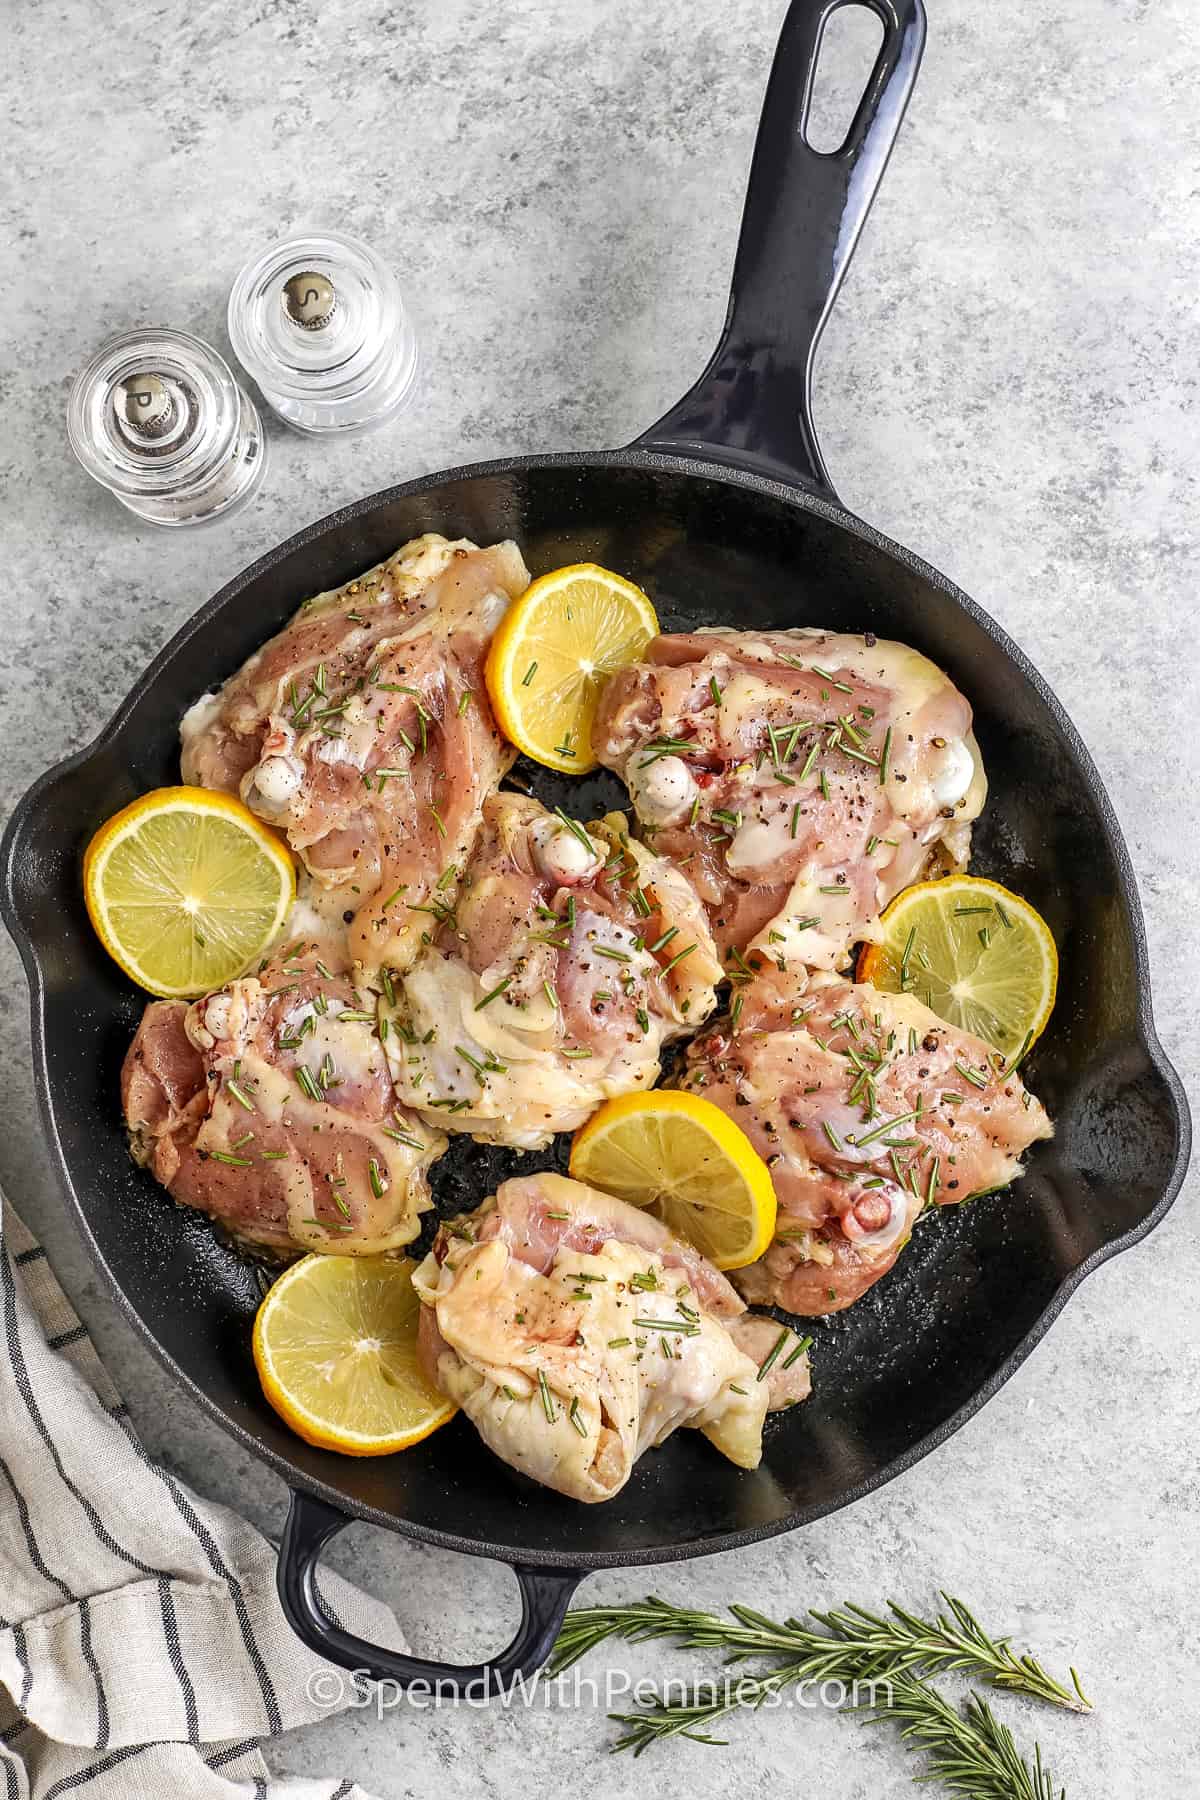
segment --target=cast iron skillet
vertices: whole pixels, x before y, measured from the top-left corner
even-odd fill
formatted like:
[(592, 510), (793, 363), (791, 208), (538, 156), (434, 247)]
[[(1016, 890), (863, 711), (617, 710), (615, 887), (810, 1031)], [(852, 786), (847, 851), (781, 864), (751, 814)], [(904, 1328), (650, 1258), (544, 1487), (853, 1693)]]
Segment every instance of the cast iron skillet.
[[(944, 1441), (1013, 1373), (1086, 1273), (1162, 1219), (1184, 1176), (1190, 1134), (1183, 1091), (1152, 1030), (1143, 924), (1127, 853), (1093, 764), (1053, 694), (997, 626), (939, 573), (844, 511), (831, 488), (812, 429), (808, 386), (813, 349), (882, 173), (916, 74), (926, 28), (921, 0), (868, 0), (886, 32), (868, 87), (843, 147), (826, 156), (807, 146), (804, 126), (822, 30), (841, 0), (795, 0), (785, 24), (759, 130), (725, 334), (697, 387), (634, 445), (616, 452), (529, 457), (430, 476), (366, 499), (301, 532), (231, 582), (166, 646), (96, 744), (44, 776), (22, 801), (3, 843), (3, 910), (31, 980), (34, 1064), (47, 1133), (91, 1251), (123, 1309), (190, 1394), (294, 1489), (279, 1565), (282, 1600), (299, 1635), (332, 1660), (383, 1677), (503, 1689), (543, 1660), (582, 1573), (729, 1549), (803, 1524), (867, 1494)], [(407, 1454), (372, 1462), (338, 1458), (295, 1439), (261, 1398), (248, 1347), (258, 1288), (251, 1268), (129, 1161), (118, 1104), (118, 1068), (144, 1003), (95, 942), (81, 903), (80, 854), (98, 824), (141, 791), (178, 779), (177, 722), (195, 696), (230, 673), (312, 593), (339, 584), (430, 528), (483, 542), (515, 537), (534, 571), (594, 558), (646, 586), (669, 626), (816, 624), (901, 638), (943, 665), (972, 702), (992, 788), (973, 865), (1024, 892), (1052, 923), (1063, 960), (1058, 1008), (1028, 1070), (1058, 1125), (1015, 1189), (924, 1223), (895, 1270), (847, 1314), (816, 1324), (814, 1398), (769, 1426), (761, 1469), (739, 1473), (690, 1431), (642, 1461), (623, 1493), (604, 1507), (583, 1507), (530, 1484), (494, 1461), (461, 1419)], [(524, 1617), (513, 1643), (485, 1664), (458, 1668), (387, 1652), (348, 1635), (321, 1606), (314, 1575), (323, 1544), (356, 1517), (416, 1539), (510, 1562), (519, 1579)], [(441, 1210), (473, 1206), (518, 1159), (461, 1140), (438, 1174)], [(596, 800), (623, 798), (607, 777), (574, 785), (541, 776), (538, 792), (586, 817)]]

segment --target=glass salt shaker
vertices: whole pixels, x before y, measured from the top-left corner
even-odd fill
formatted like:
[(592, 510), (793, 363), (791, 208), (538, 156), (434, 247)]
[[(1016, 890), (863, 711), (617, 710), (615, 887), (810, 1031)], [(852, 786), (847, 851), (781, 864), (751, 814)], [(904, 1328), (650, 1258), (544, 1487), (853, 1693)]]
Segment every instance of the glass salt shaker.
[(266, 448), (259, 412), (220, 355), (198, 338), (166, 327), (131, 330), (105, 343), (74, 381), (68, 401), (68, 440), (82, 467), (126, 508), (148, 522), (171, 527), (201, 523), (225, 516), (249, 500), (258, 488), (265, 470)]
[(397, 411), (410, 396), (418, 365), (415, 333), (392, 272), (369, 247), (348, 235), (327, 231), (277, 244), (245, 265), (234, 282), (228, 305), (228, 332), (237, 357), (258, 385), (268, 404), (293, 428), (312, 434), (348, 432), (378, 425)]

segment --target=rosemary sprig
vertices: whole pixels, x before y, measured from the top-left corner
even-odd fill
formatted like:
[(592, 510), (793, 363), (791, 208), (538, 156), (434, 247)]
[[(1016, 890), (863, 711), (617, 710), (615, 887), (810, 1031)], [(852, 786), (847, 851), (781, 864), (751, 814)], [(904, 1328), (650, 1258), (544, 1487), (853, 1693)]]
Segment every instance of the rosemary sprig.
[(888, 1720), (900, 1725), (902, 1738), (914, 1749), (928, 1753), (929, 1761), (922, 1780), (940, 1780), (959, 1800), (1066, 1800), (1066, 1789), (1056, 1790), (1049, 1771), (1043, 1766), (1039, 1745), (1034, 1745), (1032, 1765), (1019, 1753), (1010, 1730), (997, 1719), (986, 1702), (976, 1692), (969, 1692), (961, 1712), (925, 1682), (904, 1675), (892, 1681), (890, 1700), (872, 1700), (873, 1723)]
[[(939, 1780), (959, 1800), (1066, 1800), (1065, 1789), (1056, 1790), (1036, 1744), (1031, 1765), (1018, 1750), (1010, 1730), (997, 1719), (985, 1701), (972, 1691), (961, 1712), (925, 1681), (911, 1676), (900, 1676), (876, 1683), (884, 1691), (850, 1709), (871, 1713), (870, 1723), (894, 1722), (911, 1749), (928, 1754), (929, 1762), (919, 1781)], [(804, 1678), (804, 1664), (788, 1664), (759, 1679), (745, 1677), (725, 1688), (701, 1681), (685, 1698), (631, 1713), (611, 1715), (613, 1722), (626, 1728), (612, 1746), (614, 1752), (630, 1748), (635, 1756), (672, 1735), (717, 1747), (727, 1743), (707, 1729), (732, 1712), (744, 1708), (756, 1711), (790, 1685)]]
[[(636, 1643), (669, 1637), (687, 1648), (725, 1650), (727, 1666), (761, 1656), (787, 1658), (763, 1675), (697, 1683), (683, 1698), (658, 1701), (642, 1711), (611, 1716), (624, 1730), (612, 1748), (640, 1753), (661, 1739), (680, 1735), (701, 1743), (720, 1744), (708, 1729), (734, 1710), (758, 1708), (784, 1689), (800, 1682), (841, 1681), (851, 1707), (900, 1726), (902, 1738), (930, 1756), (926, 1779), (939, 1779), (958, 1800), (1059, 1800), (1036, 1745), (1032, 1765), (1021, 1756), (1008, 1729), (997, 1720), (981, 1696), (971, 1692), (961, 1713), (928, 1684), (929, 1675), (966, 1673), (996, 1689), (1017, 1692), (1081, 1714), (1092, 1709), (1073, 1668), (1070, 1688), (1053, 1678), (1030, 1653), (1014, 1651), (1008, 1638), (991, 1638), (963, 1602), (943, 1594), (946, 1609), (929, 1621), (891, 1602), (884, 1616), (854, 1605), (808, 1615), (825, 1629), (816, 1630), (794, 1617), (779, 1623), (747, 1607), (732, 1606), (729, 1617), (678, 1607), (653, 1597), (628, 1607), (577, 1609), (568, 1614), (550, 1663), (550, 1674), (559, 1674), (595, 1646), (615, 1636)], [(865, 1702), (857, 1694), (865, 1685), (871, 1690)]]
[(1013, 1652), (1008, 1638), (992, 1639), (962, 1602), (943, 1594), (949, 1614), (940, 1613), (930, 1622), (890, 1602), (890, 1618), (849, 1604), (826, 1613), (808, 1614), (827, 1629), (818, 1632), (794, 1617), (780, 1624), (747, 1607), (732, 1606), (729, 1617), (679, 1607), (653, 1597), (628, 1607), (573, 1609), (567, 1616), (551, 1659), (551, 1673), (559, 1673), (596, 1645), (614, 1636), (637, 1643), (671, 1636), (684, 1648), (724, 1648), (731, 1664), (752, 1656), (779, 1655), (808, 1665), (812, 1678), (868, 1678), (902, 1674), (966, 1673), (997, 1688), (1022, 1693), (1077, 1712), (1092, 1710), (1073, 1669), (1071, 1690), (1051, 1677), (1031, 1655)]

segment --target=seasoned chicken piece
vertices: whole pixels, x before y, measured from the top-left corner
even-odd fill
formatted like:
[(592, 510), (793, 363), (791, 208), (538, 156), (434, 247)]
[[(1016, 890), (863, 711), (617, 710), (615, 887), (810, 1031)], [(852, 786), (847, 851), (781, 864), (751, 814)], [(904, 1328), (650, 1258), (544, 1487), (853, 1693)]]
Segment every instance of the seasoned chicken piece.
[(655, 1084), (663, 1045), (700, 1026), (714, 1009), (721, 970), (702, 907), (683, 872), (628, 837), (622, 814), (584, 827), (519, 794), (497, 793), (485, 803), (482, 837), (462, 881), (457, 904), (433, 896), (437, 928), (406, 976), (384, 982), (393, 999), (385, 1043), (400, 1099), (430, 1123), (496, 1143), (534, 1149), (581, 1125), (604, 1099)]
[(427, 1170), (447, 1143), (397, 1105), (375, 1024), (374, 996), (357, 991), (347, 976), (330, 973), (308, 945), (294, 945), (260, 971), (196, 1002), (153, 1002), (148, 1006), (122, 1070), (122, 1101), (136, 1156), (179, 1202), (205, 1212), (246, 1243), (283, 1251), (295, 1249), (366, 1255), (399, 1248), (416, 1237), (421, 1213), (430, 1206)]
[(756, 633), (721, 631), (661, 636), (650, 643), (643, 662), (615, 674), (602, 693), (594, 734), (595, 755), (626, 780), (644, 836), (687, 871), (708, 908), (715, 938), (727, 955), (757, 946), (792, 967), (838, 968), (856, 941), (879, 937), (878, 913), (935, 860), (950, 868), (966, 866), (972, 822), (982, 809), (987, 787), (966, 701), (940, 669), (908, 647), (874, 638), (805, 630)]
[(893, 1265), (924, 1206), (950, 1204), (1009, 1184), (1021, 1171), (1021, 1156), (1033, 1142), (1053, 1135), (1047, 1113), (1014, 1072), (980, 1040), (947, 1025), (917, 1000), (818, 973), (807, 986), (771, 968), (743, 986), (736, 1030), (723, 1020), (688, 1049), (688, 1069), (679, 1084), (715, 1102), (745, 1131), (770, 1168), (779, 1208), (775, 1241), (761, 1260), (733, 1276), (743, 1297), (806, 1316), (834, 1312), (849, 1306)]
[[(726, 1279), (645, 1212), (555, 1174), (507, 1180), (478, 1212), (448, 1224), (413, 1278), (423, 1304), (419, 1346), (428, 1374), (461, 1406), (491, 1449), (513, 1467), (573, 1498), (598, 1502), (620, 1491), (641, 1453), (681, 1426), (696, 1427), (741, 1468), (757, 1466), (771, 1385), (732, 1334), (748, 1316)], [(792, 1399), (807, 1390), (803, 1349), (787, 1372)], [(777, 1341), (780, 1327), (773, 1325), (767, 1350)]]
[(422, 918), (398, 902), (425, 903), (446, 871), (460, 866), (474, 844), (482, 805), (516, 755), (496, 731), (482, 672), (492, 633), (510, 602), (528, 586), (529, 574), (515, 545), (505, 542), (486, 549), (427, 533), (357, 580), (306, 602), (288, 626), (254, 655), (219, 691), (200, 699), (183, 719), (184, 780), (238, 793), (259, 816), (280, 830), (348, 922), (351, 958), (367, 970), (406, 966), (419, 947)]

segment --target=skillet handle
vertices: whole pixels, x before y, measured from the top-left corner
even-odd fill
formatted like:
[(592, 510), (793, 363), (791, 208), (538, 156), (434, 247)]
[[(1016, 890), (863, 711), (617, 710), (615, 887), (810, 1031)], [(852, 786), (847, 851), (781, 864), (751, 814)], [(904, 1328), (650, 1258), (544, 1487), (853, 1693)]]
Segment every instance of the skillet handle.
[[(811, 374), (815, 348), (873, 200), (907, 105), (924, 48), (926, 21), (923, 0), (792, 0), (771, 70), (751, 168), (726, 323), (718, 346), (697, 384), (635, 443), (740, 466), (836, 500), (817, 441), (811, 413)], [(884, 37), (865, 92), (842, 145), (830, 153), (814, 151), (806, 136), (813, 82), (825, 27), (832, 13), (849, 3), (867, 5), (883, 23)]]
[(486, 1662), (472, 1665), (456, 1665), (420, 1658), (371, 1644), (336, 1624), (322, 1605), (315, 1586), (316, 1569), (326, 1544), (353, 1521), (345, 1512), (299, 1490), (292, 1490), (290, 1509), (279, 1552), (277, 1587), (284, 1612), (295, 1633), (318, 1655), (369, 1680), (391, 1682), (403, 1689), (417, 1682), (428, 1692), (447, 1698), (500, 1696), (534, 1676), (550, 1655), (574, 1590), (587, 1571), (513, 1565), (521, 1591), (522, 1618), (510, 1645)]

